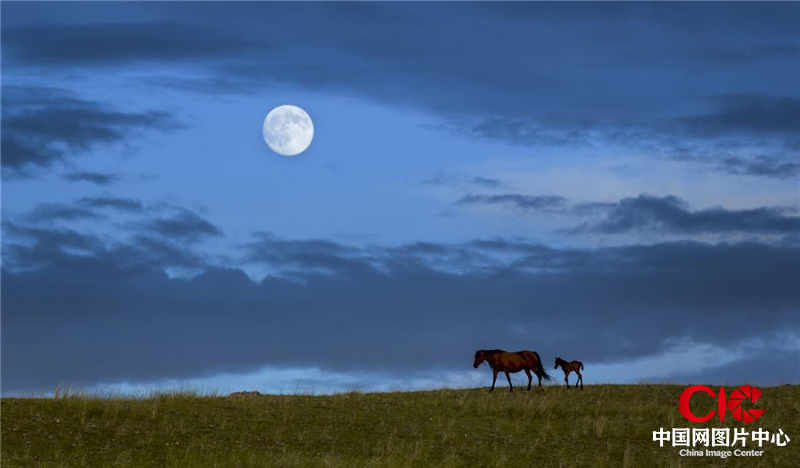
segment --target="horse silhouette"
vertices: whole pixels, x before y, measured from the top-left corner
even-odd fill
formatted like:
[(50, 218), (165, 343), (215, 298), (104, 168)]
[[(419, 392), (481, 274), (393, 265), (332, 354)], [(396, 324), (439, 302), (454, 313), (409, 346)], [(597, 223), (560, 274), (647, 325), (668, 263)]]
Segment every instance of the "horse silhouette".
[(564, 379), (566, 383), (567, 388), (569, 388), (568, 377), (569, 374), (574, 371), (578, 375), (578, 380), (575, 385), (577, 387), (579, 383), (582, 390), (583, 388), (583, 382), (582, 375), (580, 371), (584, 368), (582, 362), (577, 360), (569, 362), (564, 360), (559, 357), (556, 357), (554, 370), (560, 366), (561, 366), (565, 376)]
[(494, 390), (498, 372), (505, 372), (509, 385), (510, 392), (514, 390), (511, 382), (509, 372), (513, 373), (524, 370), (529, 379), (528, 390), (531, 390), (532, 377), (531, 370), (537, 375), (540, 388), (542, 385), (542, 377), (550, 381), (550, 377), (545, 371), (542, 365), (539, 355), (534, 351), (525, 350), (514, 352), (508, 352), (498, 349), (492, 350), (480, 350), (476, 351), (473, 365), (476, 369), (485, 359), (493, 370), (493, 380), (490, 392)]

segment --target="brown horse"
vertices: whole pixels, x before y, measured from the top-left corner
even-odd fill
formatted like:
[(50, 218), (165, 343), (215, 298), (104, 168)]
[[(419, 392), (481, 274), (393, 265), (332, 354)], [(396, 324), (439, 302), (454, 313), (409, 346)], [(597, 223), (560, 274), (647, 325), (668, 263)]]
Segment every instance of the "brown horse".
[(557, 369), (560, 365), (565, 375), (564, 379), (566, 383), (567, 388), (569, 388), (568, 377), (569, 374), (574, 371), (578, 375), (578, 380), (575, 385), (577, 387), (580, 382), (580, 388), (583, 389), (583, 384), (582, 375), (580, 371), (584, 368), (582, 362), (577, 360), (568, 362), (556, 356), (554, 369)]
[(545, 371), (541, 363), (539, 355), (534, 351), (525, 350), (516, 352), (507, 352), (503, 350), (496, 349), (492, 350), (476, 350), (473, 367), (477, 368), (484, 360), (488, 362), (492, 369), (493, 373), (493, 382), (489, 392), (494, 390), (498, 373), (502, 371), (505, 372), (509, 385), (510, 392), (514, 390), (510, 379), (509, 372), (515, 373), (524, 370), (529, 379), (528, 390), (531, 390), (531, 383), (532, 381), (531, 370), (537, 375), (540, 388), (542, 385), (542, 377), (550, 381), (550, 377)]

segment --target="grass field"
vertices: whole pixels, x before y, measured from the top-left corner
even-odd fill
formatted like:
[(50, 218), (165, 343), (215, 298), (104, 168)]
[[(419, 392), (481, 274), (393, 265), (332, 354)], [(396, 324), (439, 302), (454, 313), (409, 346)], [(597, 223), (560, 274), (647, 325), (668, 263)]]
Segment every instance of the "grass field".
[[(53, 399), (2, 398), (2, 466), (347, 466), (638, 466), (800, 466), (800, 386), (765, 387), (758, 406), (766, 410), (757, 422), (746, 424), (730, 419), (695, 425), (684, 420), (676, 407), (683, 386), (663, 385), (587, 386), (583, 392), (550, 386), (542, 390), (509, 392), (504, 386), (493, 393), (480, 389), (315, 396), (204, 397), (180, 394), (138, 399), (108, 399), (76, 397)], [(691, 426), (782, 429), (793, 439), (785, 448), (766, 443), (764, 456), (756, 458), (679, 457), (677, 448), (660, 446), (651, 440), (653, 429)], [(693, 398), (699, 415), (712, 406), (710, 397)]]

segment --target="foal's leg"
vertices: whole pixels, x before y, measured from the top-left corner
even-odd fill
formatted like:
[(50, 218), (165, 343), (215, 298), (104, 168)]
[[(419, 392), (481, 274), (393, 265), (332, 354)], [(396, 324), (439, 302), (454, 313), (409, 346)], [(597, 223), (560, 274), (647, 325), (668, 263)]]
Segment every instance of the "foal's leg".
[[(579, 379), (581, 391), (583, 389), (583, 385), (582, 374), (578, 371), (577, 370), (575, 371)], [(577, 383), (576, 384), (577, 386)]]
[(510, 392), (513, 392), (513, 387), (510, 378), (509, 372), (507, 371), (505, 371), (505, 374), (507, 378), (509, 385)]
[(525, 373), (526, 373), (529, 379), (528, 388), (527, 388), (529, 392), (531, 389), (532, 377), (531, 373), (529, 369), (525, 369)]
[(569, 388), (568, 378), (569, 372), (567, 371), (565, 371), (565, 379), (566, 387)]
[(493, 382), (489, 392), (491, 392), (494, 390), (498, 372), (497, 370), (493, 369)]

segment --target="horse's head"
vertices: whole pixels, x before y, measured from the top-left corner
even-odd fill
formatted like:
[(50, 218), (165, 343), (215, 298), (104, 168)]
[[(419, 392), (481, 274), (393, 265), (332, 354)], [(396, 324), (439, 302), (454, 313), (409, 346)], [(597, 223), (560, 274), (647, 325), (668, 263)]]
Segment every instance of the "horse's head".
[(476, 368), (486, 359), (486, 351), (484, 350), (477, 350), (475, 354), (474, 363), (473, 365), (475, 369)]
[(556, 357), (555, 360), (554, 370), (555, 369), (557, 369), (559, 365), (562, 360), (560, 357)]

